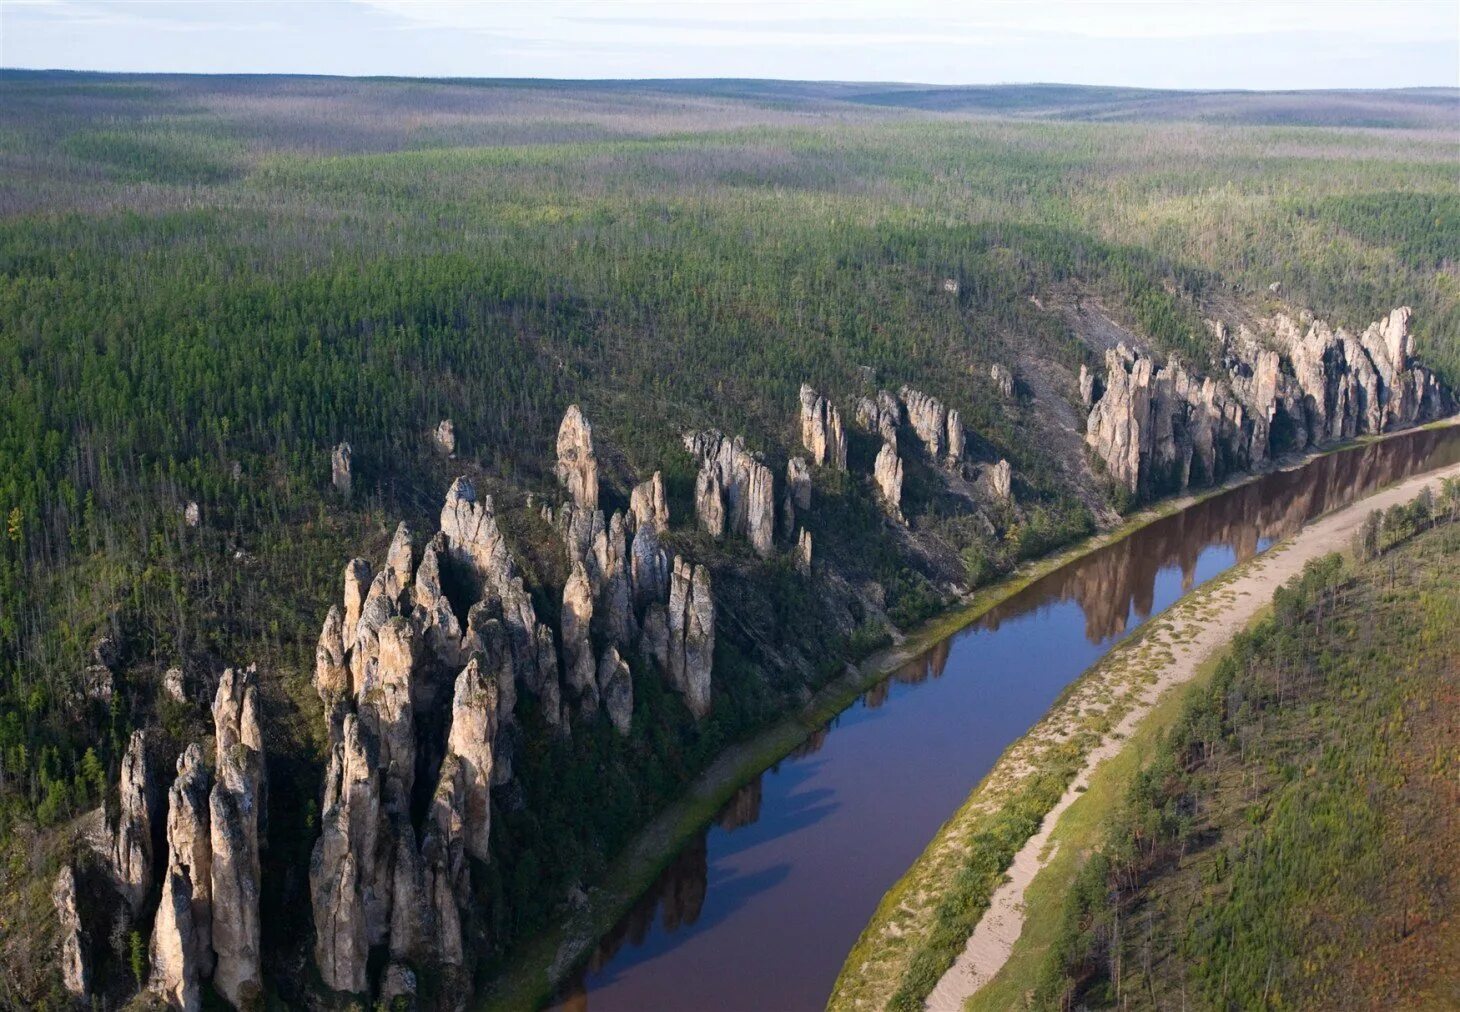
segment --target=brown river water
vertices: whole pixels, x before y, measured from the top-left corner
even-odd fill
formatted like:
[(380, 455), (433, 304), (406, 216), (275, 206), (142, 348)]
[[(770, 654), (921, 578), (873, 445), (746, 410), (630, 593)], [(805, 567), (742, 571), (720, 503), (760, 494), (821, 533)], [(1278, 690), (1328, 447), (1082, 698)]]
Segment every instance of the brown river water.
[(1183, 509), (1047, 575), (874, 686), (796, 751), (743, 788), (677, 856), (563, 992), (556, 1007), (565, 1010), (807, 1010), (823, 1008), (841, 964), (887, 889), (898, 879), (1007, 746), (1034, 724), (1064, 689), (1126, 634), (1203, 582), (1264, 550), (1312, 519), (1402, 478), (1460, 462), (1460, 427), (1415, 432), (1320, 457), (1292, 470), (1276, 472)]

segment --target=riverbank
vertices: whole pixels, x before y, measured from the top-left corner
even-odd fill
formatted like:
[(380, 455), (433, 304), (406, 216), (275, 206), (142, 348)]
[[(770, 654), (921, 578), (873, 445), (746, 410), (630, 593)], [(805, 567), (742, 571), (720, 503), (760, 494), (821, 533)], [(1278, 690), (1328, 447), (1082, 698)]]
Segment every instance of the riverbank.
[[(848, 959), (829, 1005), (834, 1008), (918, 1008), (930, 993), (929, 1008), (956, 1009), (1002, 968), (1023, 926), (1023, 900), (1031, 882), (1052, 856), (1046, 846), (1067, 809), (1087, 791), (1102, 761), (1119, 754), (1152, 716), (1171, 687), (1189, 683), (1220, 648), (1266, 606), (1274, 589), (1299, 572), (1308, 561), (1347, 546), (1355, 528), (1371, 510), (1410, 500), (1423, 486), (1460, 471), (1452, 467), (1407, 480), (1317, 520), (1286, 541), (1189, 594), (1110, 653), (1067, 691), (1038, 725), (1012, 745), (903, 878), (888, 893)], [(1009, 854), (1004, 829), (1013, 811), (1025, 816), (1030, 805), (1055, 797), (1009, 860), (989, 860), (988, 853)], [(1064, 784), (1056, 796), (1049, 785), (1051, 773)]]
[[(679, 849), (708, 823), (733, 793), (791, 752), (866, 691), (908, 662), (1045, 576), (1193, 504), (1259, 479), (1262, 475), (1242, 475), (1217, 488), (1160, 503), (1137, 514), (1120, 527), (1024, 567), (1006, 579), (971, 595), (966, 602), (917, 630), (893, 648), (878, 653), (823, 688), (801, 710), (753, 738), (725, 751), (682, 797), (653, 820), (619, 856), (582, 905), (561, 924), (521, 949), (505, 972), (484, 991), (483, 1003), (486, 1008), (521, 1008), (540, 1004), (592, 953), (596, 945), (653, 882)], [(1287, 467), (1303, 466), (1315, 457), (1284, 462)], [(1032, 814), (1036, 822), (1050, 804), (1044, 804)]]

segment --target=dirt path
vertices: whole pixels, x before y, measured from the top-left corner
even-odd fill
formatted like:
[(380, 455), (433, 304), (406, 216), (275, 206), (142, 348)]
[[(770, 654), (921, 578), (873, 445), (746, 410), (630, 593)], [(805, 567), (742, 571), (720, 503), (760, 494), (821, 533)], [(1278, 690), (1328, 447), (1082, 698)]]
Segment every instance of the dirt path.
[[(1061, 815), (1087, 787), (1091, 773), (1105, 759), (1116, 754), (1165, 691), (1190, 679), (1207, 659), (1219, 650), (1270, 601), (1274, 590), (1302, 571), (1306, 562), (1349, 547), (1354, 532), (1369, 512), (1412, 500), (1426, 484), (1437, 488), (1441, 478), (1460, 475), (1460, 465), (1408, 480), (1315, 521), (1289, 539), (1237, 569), (1210, 594), (1197, 593), (1178, 602), (1167, 612), (1163, 636), (1166, 652), (1144, 690), (1111, 731), (1088, 754), (1085, 764), (1036, 832), (1016, 854), (1005, 881), (993, 894), (990, 905), (952, 967), (945, 973), (927, 999), (926, 1008), (938, 1012), (955, 1012), (1005, 964), (1024, 925), (1023, 897), (1031, 881), (1052, 856), (1048, 849), (1049, 839)], [(1147, 663), (1150, 655), (1130, 659), (1132, 663)]]

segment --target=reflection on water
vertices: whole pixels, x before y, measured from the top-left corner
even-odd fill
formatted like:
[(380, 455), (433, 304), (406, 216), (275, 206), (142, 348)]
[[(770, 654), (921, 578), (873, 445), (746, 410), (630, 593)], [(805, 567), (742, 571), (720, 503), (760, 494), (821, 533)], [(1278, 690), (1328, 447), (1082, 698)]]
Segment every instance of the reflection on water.
[(1317, 459), (1294, 471), (1275, 473), (1166, 517), (1031, 584), (978, 620), (892, 673), (775, 767), (741, 789), (662, 873), (655, 885), (605, 939), (561, 999), (560, 1008), (605, 1010), (663, 1008), (821, 1008), (843, 957), (885, 891), (1008, 744), (1039, 718), (1064, 687), (1124, 634), (1199, 584), (1294, 532), (1309, 520), (1408, 475), (1460, 461), (1460, 431), (1418, 432)]

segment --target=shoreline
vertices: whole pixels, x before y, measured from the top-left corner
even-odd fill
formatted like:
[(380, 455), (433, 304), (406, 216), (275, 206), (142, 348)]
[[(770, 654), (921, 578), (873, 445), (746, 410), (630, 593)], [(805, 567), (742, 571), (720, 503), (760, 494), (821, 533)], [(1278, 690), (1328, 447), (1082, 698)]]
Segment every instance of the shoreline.
[[(1091, 778), (1108, 760), (1124, 753), (1131, 738), (1149, 730), (1142, 726), (1173, 691), (1189, 687), (1237, 635), (1269, 607), (1276, 589), (1295, 577), (1310, 561), (1348, 548), (1353, 533), (1372, 510), (1409, 501), (1423, 488), (1448, 476), (1460, 476), (1460, 463), (1404, 479), (1315, 520), (1266, 551), (1222, 575), (1227, 577), (1182, 598), (1151, 621), (1159, 621), (1158, 634), (1165, 635), (1165, 655), (1117, 725), (1098, 740), (1054, 806), (1043, 817), (1039, 830), (1019, 849), (962, 950), (924, 1002), (924, 1008), (939, 1012), (959, 1010), (1006, 966), (1026, 922), (1022, 904), (1029, 886), (1053, 859), (1058, 847), (1049, 845), (1063, 815), (1091, 787)], [(1097, 667), (1118, 667), (1133, 660), (1132, 651), (1112, 651)]]
[[(1361, 437), (1308, 454), (1278, 460), (1262, 471), (1237, 474), (1221, 484), (1158, 501), (1136, 512), (1117, 527), (1090, 536), (1062, 550), (1021, 566), (1000, 580), (977, 591), (823, 686), (803, 707), (745, 741), (730, 746), (662, 812), (649, 822), (614, 860), (600, 882), (588, 890), (587, 904), (520, 948), (500, 975), (482, 990), (471, 1006), (478, 1010), (531, 1009), (545, 1005), (571, 973), (591, 956), (593, 949), (652, 884), (682, 846), (707, 823), (735, 792), (785, 757), (870, 688), (937, 643), (959, 631), (1038, 580), (1165, 517), (1258, 480), (1271, 472), (1298, 469), (1321, 457), (1412, 434), (1417, 431), (1460, 424), (1459, 416), (1395, 432)], [(1079, 679), (1053, 705), (1059, 707)]]

